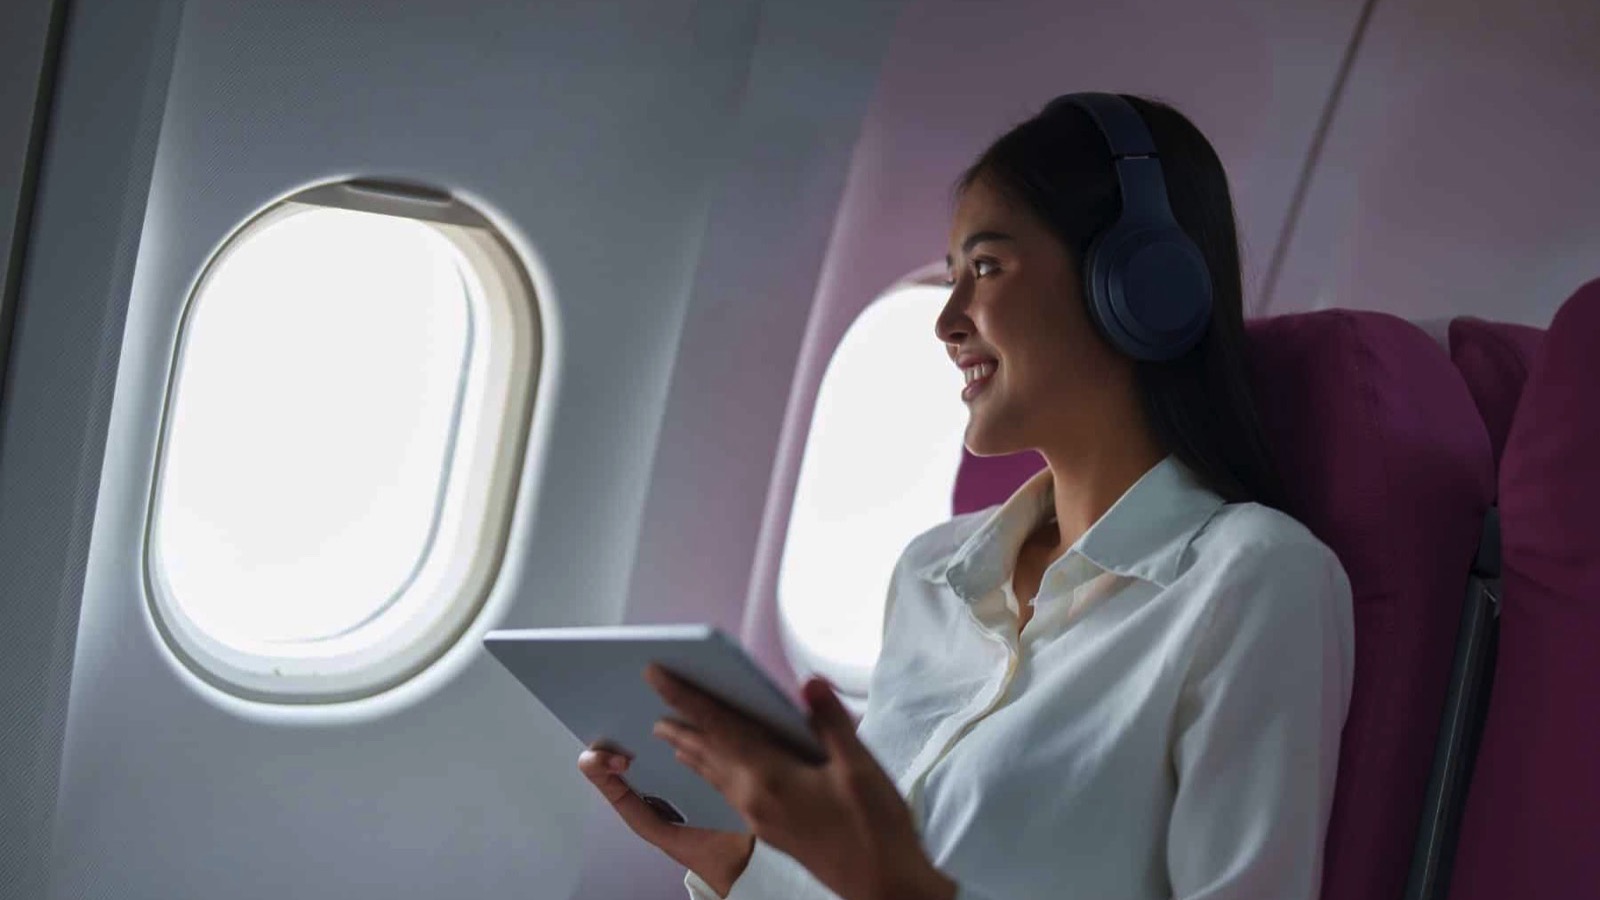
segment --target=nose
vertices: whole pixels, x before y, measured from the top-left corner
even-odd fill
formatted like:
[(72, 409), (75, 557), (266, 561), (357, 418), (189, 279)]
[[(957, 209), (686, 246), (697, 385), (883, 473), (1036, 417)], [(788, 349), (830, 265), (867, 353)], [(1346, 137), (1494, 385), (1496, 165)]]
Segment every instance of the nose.
[(951, 352), (972, 334), (975, 328), (966, 311), (967, 288), (963, 283), (966, 279), (958, 279), (956, 285), (952, 288), (950, 296), (935, 321), (935, 332), (939, 340), (951, 348)]

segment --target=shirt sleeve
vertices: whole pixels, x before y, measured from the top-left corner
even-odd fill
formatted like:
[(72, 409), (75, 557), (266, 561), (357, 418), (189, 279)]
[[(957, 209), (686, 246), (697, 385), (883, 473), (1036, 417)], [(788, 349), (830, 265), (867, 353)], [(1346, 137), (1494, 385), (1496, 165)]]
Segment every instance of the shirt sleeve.
[(1349, 581), (1335, 556), (1322, 544), (1309, 540), (1280, 546), (1250, 547), (1220, 577), (1177, 704), (1172, 754), (1177, 786), (1168, 829), (1166, 865), (1176, 900), (1238, 900), (1263, 897), (1315, 900), (1320, 892), (1323, 843), (1331, 808), (1341, 732), (1349, 704), (1353, 665), (1353, 629)]
[(838, 896), (817, 880), (802, 865), (786, 854), (757, 839), (750, 860), (726, 897), (719, 895), (692, 871), (686, 872), (685, 881), (691, 900), (841, 900)]

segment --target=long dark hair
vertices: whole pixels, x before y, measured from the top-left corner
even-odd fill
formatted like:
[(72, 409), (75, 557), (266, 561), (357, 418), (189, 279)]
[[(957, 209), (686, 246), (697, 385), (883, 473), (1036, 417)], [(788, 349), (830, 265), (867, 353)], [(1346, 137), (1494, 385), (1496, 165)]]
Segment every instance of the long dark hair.
[[(1254, 501), (1281, 507), (1281, 485), (1256, 413), (1246, 365), (1242, 278), (1234, 214), (1226, 174), (1210, 142), (1185, 116), (1165, 103), (1136, 96), (1122, 95), (1140, 113), (1156, 145), (1173, 214), (1205, 257), (1213, 283), (1213, 312), (1206, 335), (1195, 348), (1173, 362), (1136, 362), (1136, 381), (1148, 419), (1162, 447), (1185, 463), (1207, 486), (1229, 502)], [(1066, 246), (1080, 268), (1092, 238), (1120, 215), (1121, 202), (1108, 144), (1087, 113), (1072, 104), (1056, 103), (1002, 135), (961, 175), (954, 190), (959, 194), (981, 177), (1037, 216)]]

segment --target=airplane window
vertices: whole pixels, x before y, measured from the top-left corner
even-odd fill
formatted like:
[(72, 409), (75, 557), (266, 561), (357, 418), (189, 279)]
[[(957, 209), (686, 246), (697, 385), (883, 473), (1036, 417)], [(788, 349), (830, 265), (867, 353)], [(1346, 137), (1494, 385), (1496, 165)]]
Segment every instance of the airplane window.
[(328, 702), (374, 694), (418, 672), (458, 638), (485, 597), (503, 552), (516, 471), (520, 468), (535, 362), (535, 311), (526, 273), (486, 220), (447, 195), (399, 193), (349, 183), (313, 189), (268, 209), (227, 240), (201, 276), (184, 316), (168, 394), (146, 553), (151, 606), (166, 642), (198, 675), (233, 693), (265, 701)]
[(967, 415), (959, 395), (963, 380), (933, 333), (933, 322), (948, 297), (948, 289), (913, 284), (892, 290), (865, 309), (845, 334), (822, 379), (803, 456), (778, 581), (778, 600), (787, 650), (801, 668), (826, 675), (844, 691), (863, 698), (880, 647), (883, 609), (891, 572), (903, 549), (915, 535), (949, 518)]

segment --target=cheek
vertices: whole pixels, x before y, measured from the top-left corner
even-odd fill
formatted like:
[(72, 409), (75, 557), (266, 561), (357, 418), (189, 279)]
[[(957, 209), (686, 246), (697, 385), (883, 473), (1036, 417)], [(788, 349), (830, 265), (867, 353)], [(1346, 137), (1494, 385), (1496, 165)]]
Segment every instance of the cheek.
[(1022, 383), (1059, 386), (1065, 383), (1074, 383), (1105, 365), (1104, 353), (1107, 348), (1093, 331), (1092, 326), (1086, 319), (1055, 311), (1050, 315), (1040, 315), (1017, 331), (1014, 337), (1012, 358), (1015, 363), (1016, 375)]

